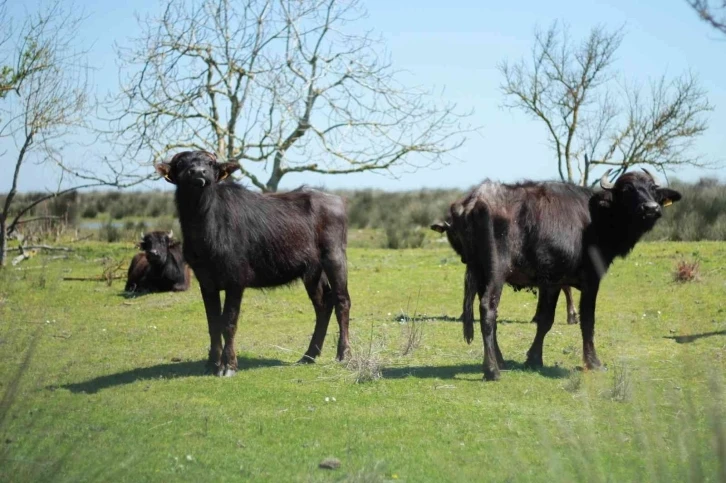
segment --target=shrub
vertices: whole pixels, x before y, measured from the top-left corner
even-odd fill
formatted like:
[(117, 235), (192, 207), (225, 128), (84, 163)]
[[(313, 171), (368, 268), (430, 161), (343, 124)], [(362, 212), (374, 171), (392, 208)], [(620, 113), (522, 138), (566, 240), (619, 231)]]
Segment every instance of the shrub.
[(694, 259), (688, 260), (684, 258), (677, 262), (673, 275), (674, 281), (681, 283), (689, 282), (698, 280), (700, 277), (700, 263), (698, 259)]
[(96, 217), (98, 213), (98, 212), (96, 207), (92, 205), (87, 205), (84, 209), (82, 213), (82, 217), (91, 219)]
[(632, 388), (630, 372), (625, 364), (617, 364), (613, 370), (613, 385), (610, 392), (610, 396), (611, 400), (619, 402), (625, 402), (629, 400), (632, 394)]
[(416, 248), (420, 248), (423, 244), (425, 237), (425, 232), (420, 228), (408, 226), (409, 227), (401, 227), (393, 225), (388, 225), (385, 230), (386, 236), (384, 247), (391, 249)]
[(104, 240), (110, 243), (116, 242), (120, 241), (121, 237), (121, 233), (112, 220), (109, 219), (106, 223), (99, 228), (99, 240)]

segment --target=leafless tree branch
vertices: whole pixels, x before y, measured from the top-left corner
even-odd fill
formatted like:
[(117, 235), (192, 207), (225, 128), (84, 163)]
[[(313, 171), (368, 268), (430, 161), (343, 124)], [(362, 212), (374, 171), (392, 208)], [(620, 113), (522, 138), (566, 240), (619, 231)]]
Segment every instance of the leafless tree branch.
[(461, 146), (469, 129), (454, 105), (440, 103), (430, 91), (404, 86), (399, 82), (400, 73), (394, 70), (380, 41), (368, 33), (354, 35), (348, 26), (365, 14), (358, 0), (193, 0), (168, 2), (161, 16), (142, 20), (143, 33), (130, 49), (118, 49), (123, 62), (123, 93), (116, 100), (113, 118), (126, 144), (129, 158), (148, 151), (155, 162), (167, 156), (170, 150), (194, 148), (212, 151), (221, 159), (243, 162), (242, 175), (263, 191), (275, 191), (285, 174), (308, 171), (331, 174), (390, 169), (402, 165), (414, 169), (433, 163), (445, 162), (445, 155)]
[(555, 153), (559, 175), (562, 180), (585, 185), (590, 183), (592, 168), (601, 165), (616, 166), (619, 173), (636, 164), (648, 164), (662, 169), (686, 165), (704, 166), (703, 160), (689, 153), (695, 139), (706, 130), (705, 114), (712, 109), (702, 88), (692, 74), (685, 74), (671, 82), (663, 78), (652, 83), (646, 95), (634, 84), (613, 90), (616, 78), (613, 68), (616, 53), (623, 39), (622, 28), (610, 32), (600, 26), (593, 28), (585, 39), (576, 44), (570, 37), (568, 28), (554, 22), (547, 31), (536, 30), (531, 59), (515, 63), (503, 62), (498, 66), (504, 78), (501, 88), (505, 96), (504, 107), (520, 109), (546, 125), (549, 140)]
[[(9, 145), (18, 148), (13, 155), (15, 163), (8, 191), (0, 212), (0, 266), (5, 266), (8, 236), (17, 229), (22, 217), (39, 203), (71, 191), (93, 186), (119, 186), (136, 183), (138, 179), (126, 179), (121, 170), (112, 171), (110, 176), (86, 174), (89, 170), (74, 167), (61, 156), (61, 151), (72, 143), (71, 138), (87, 127), (94, 107), (88, 93), (86, 52), (76, 45), (77, 32), (82, 17), (64, 8), (59, 0), (37, 13), (27, 16), (17, 33), (13, 31), (0, 38), (0, 117), (2, 124), (0, 135)], [(69, 175), (81, 182), (73, 187), (60, 187), (24, 207), (16, 208), (14, 203), (23, 166), (30, 160), (57, 166), (62, 180)], [(17, 21), (8, 16), (6, 11), (0, 4), (0, 25), (11, 26)]]
[(709, 24), (714, 28), (724, 34), (726, 34), (726, 1), (722, 0), (717, 1), (707, 0), (687, 0), (687, 2), (699, 15), (701, 19)]

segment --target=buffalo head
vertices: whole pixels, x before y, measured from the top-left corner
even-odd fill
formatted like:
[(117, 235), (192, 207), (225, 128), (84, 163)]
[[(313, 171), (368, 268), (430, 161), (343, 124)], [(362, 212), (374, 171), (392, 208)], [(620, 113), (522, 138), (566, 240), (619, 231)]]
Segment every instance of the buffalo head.
[(169, 248), (176, 243), (173, 239), (173, 231), (166, 232), (164, 231), (153, 231), (142, 235), (141, 241), (139, 242), (138, 247), (145, 252), (149, 263), (153, 264), (162, 265), (166, 263)]
[(202, 151), (185, 151), (175, 155), (169, 163), (160, 163), (156, 165), (156, 171), (167, 181), (178, 186), (199, 189), (211, 186), (225, 179), (236, 170), (240, 169), (240, 165), (236, 163), (219, 163), (213, 153)]
[(606, 172), (600, 180), (600, 185), (603, 190), (598, 197), (600, 207), (614, 209), (633, 220), (638, 220), (647, 224), (653, 224), (662, 214), (662, 208), (680, 200), (682, 196), (678, 191), (665, 187), (661, 187), (658, 178), (645, 169), (643, 173), (637, 172), (629, 172), (622, 174), (613, 184), (607, 180), (610, 171)]

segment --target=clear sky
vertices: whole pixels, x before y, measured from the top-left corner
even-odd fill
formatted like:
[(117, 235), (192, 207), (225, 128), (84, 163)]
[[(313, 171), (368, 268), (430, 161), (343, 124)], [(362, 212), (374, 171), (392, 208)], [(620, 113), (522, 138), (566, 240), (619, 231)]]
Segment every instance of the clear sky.
[[(473, 135), (446, 167), (424, 170), (395, 179), (385, 175), (365, 174), (330, 176), (291, 174), (282, 179), (281, 189), (291, 188), (303, 183), (331, 188), (352, 188), (371, 187), (392, 190), (426, 187), (467, 187), (487, 177), (504, 181), (523, 179), (551, 179), (556, 175), (553, 153), (547, 147), (544, 126), (521, 113), (500, 108), (504, 98), (499, 89), (501, 79), (496, 64), (504, 59), (517, 60), (530, 52), (535, 24), (546, 28), (554, 19), (569, 23), (574, 39), (583, 36), (597, 23), (613, 29), (624, 25), (626, 34), (617, 56), (616, 68), (626, 78), (644, 83), (665, 73), (674, 77), (689, 69), (701, 80), (715, 109), (709, 116), (709, 130), (696, 144), (696, 152), (713, 161), (726, 161), (726, 39), (699, 20), (684, 0), (537, 1), (495, 2), (484, 0), (362, 0), (370, 15), (359, 26), (373, 29), (387, 41), (395, 68), (407, 70), (412, 82), (441, 89), (443, 98), (458, 103), (462, 110), (474, 109), (472, 123), (482, 127), (481, 133)], [(92, 46), (89, 61), (97, 68), (93, 80), (99, 95), (116, 89), (119, 78), (113, 43), (122, 45), (139, 32), (135, 15), (153, 14), (160, 8), (160, 3), (137, 0), (122, 2), (102, 0), (76, 0), (73, 5), (87, 14), (79, 41)], [(29, 164), (21, 174), (20, 190), (41, 190), (53, 187), (55, 179), (49, 171)], [(0, 192), (9, 190), (10, 180), (1, 173), (8, 173), (15, 161), (7, 153), (0, 158)], [(693, 180), (705, 175), (725, 178), (725, 173), (688, 168), (675, 173), (680, 179)], [(9, 0), (9, 8), (15, 15), (38, 8), (34, 1)], [(162, 188), (163, 182), (154, 182), (147, 187)]]

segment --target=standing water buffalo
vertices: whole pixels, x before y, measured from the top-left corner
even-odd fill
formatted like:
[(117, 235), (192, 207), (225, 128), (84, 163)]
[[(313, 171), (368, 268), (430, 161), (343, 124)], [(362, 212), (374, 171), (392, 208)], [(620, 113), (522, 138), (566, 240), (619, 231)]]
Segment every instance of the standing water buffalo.
[(125, 292), (148, 292), (187, 291), (190, 281), (190, 269), (183, 259), (181, 243), (173, 239), (173, 232), (153, 231), (142, 236), (138, 246), (142, 251), (134, 256), (129, 267)]
[[(474, 323), (473, 306), (477, 292), (476, 282), (471, 271), (467, 269), (465, 276), (463, 308), (460, 318), (463, 324), (464, 337), (467, 343), (471, 343), (474, 336), (473, 321)], [(579, 322), (572, 297), (571, 287), (565, 285), (562, 290), (566, 297), (567, 313), (567, 322), (571, 325), (575, 325)], [(451, 224), (449, 220), (442, 223), (436, 222), (429, 227), (439, 233), (446, 233), (448, 237)], [(539, 297), (535, 315), (531, 321), (536, 324), (542, 316), (544, 309), (540, 298)], [(450, 243), (454, 246), (461, 248), (460, 244)], [(464, 264), (463, 254), (458, 252)], [(522, 287), (515, 287), (516, 290)]]
[[(347, 285), (347, 216), (343, 198), (313, 190), (301, 189), (281, 194), (258, 194), (226, 179), (241, 166), (235, 163), (218, 163), (214, 154), (202, 151), (187, 151), (175, 155), (169, 163), (159, 163), (155, 169), (168, 181), (176, 185), (175, 200), (184, 237), (184, 255), (199, 281), (207, 317), (211, 342), (208, 364), (216, 376), (233, 375), (238, 368), (234, 340), (243, 292), (246, 287), (258, 288), (280, 286), (301, 278), (316, 312), (316, 324), (309, 347), (300, 362), (312, 362), (320, 354), (331, 315), (334, 308), (340, 330), (336, 359), (342, 360), (349, 351), (348, 329), (350, 302)], [(220, 296), (221, 289), (226, 293), (223, 311)]]
[(536, 287), (539, 292), (537, 332), (527, 356), (527, 367), (542, 367), (543, 340), (553, 324), (556, 303), (561, 289), (567, 285), (581, 290), (580, 313), (584, 363), (589, 370), (601, 367), (594, 344), (595, 308), (600, 281), (615, 258), (626, 256), (645, 233), (651, 230), (662, 213), (662, 208), (681, 199), (681, 194), (669, 188), (660, 187), (655, 177), (644, 169), (645, 173), (629, 172), (620, 176), (614, 184), (607, 181), (608, 171), (600, 180), (602, 191), (594, 192), (587, 188), (557, 182), (506, 184), (485, 181), (463, 199), (453, 203), (450, 208), (451, 225), (447, 232), (449, 242), (462, 257), (472, 275), (480, 301), (481, 329), (484, 341), (484, 376), (486, 380), (498, 380), (503, 359), (496, 337), (497, 310), (504, 282), (519, 287)]

